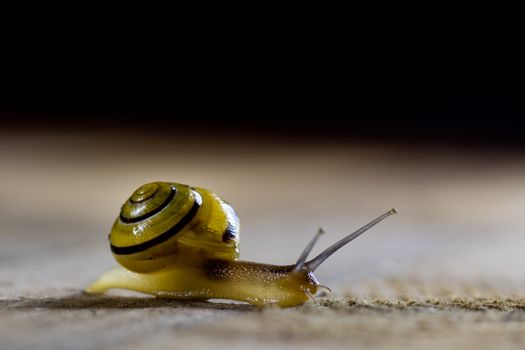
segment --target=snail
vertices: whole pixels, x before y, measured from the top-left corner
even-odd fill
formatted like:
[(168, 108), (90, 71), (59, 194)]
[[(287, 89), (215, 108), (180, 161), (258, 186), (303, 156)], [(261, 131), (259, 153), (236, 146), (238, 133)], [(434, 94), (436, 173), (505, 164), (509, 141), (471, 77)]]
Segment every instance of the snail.
[(241, 301), (260, 306), (275, 304), (284, 307), (299, 305), (313, 297), (321, 286), (313, 273), (326, 259), (342, 247), (385, 218), (397, 212), (394, 208), (331, 246), (310, 261), (305, 260), (323, 231), (319, 230), (293, 265), (280, 266), (239, 260), (239, 220), (233, 208), (217, 195), (205, 189), (171, 182), (155, 182), (144, 185), (137, 189), (123, 205), (109, 235), (110, 248), (114, 257), (121, 266), (105, 273), (84, 291), (91, 294), (97, 294), (113, 288), (127, 289), (163, 298), (192, 300), (225, 299)]

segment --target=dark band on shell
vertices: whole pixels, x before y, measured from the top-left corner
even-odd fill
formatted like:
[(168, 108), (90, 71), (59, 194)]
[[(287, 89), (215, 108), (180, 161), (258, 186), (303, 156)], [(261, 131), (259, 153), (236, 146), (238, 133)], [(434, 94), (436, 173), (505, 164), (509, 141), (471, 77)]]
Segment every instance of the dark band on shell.
[[(152, 239), (148, 241), (135, 245), (123, 247), (118, 247), (110, 244), (111, 251), (115, 254), (120, 255), (127, 255), (141, 252), (166, 241), (181, 231), (186, 225), (192, 221), (197, 214), (202, 203), (202, 199), (200, 195), (195, 195), (195, 200), (192, 207), (186, 215), (176, 224), (172, 228)], [(155, 209), (154, 214), (148, 214), (147, 218), (148, 218), (163, 209), (169, 202), (162, 206), (160, 210)], [(173, 189), (173, 197), (170, 193), (171, 201), (176, 192)]]
[(222, 236), (222, 241), (226, 243), (236, 238), (236, 233), (237, 235), (236, 228), (230, 223), (229, 223), (227, 228), (224, 232)]

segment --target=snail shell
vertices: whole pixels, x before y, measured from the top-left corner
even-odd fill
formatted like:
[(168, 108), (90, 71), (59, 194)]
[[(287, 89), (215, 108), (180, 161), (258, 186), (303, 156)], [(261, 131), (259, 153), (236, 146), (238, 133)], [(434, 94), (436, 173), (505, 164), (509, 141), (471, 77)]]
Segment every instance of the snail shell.
[(175, 263), (179, 257), (178, 251), (187, 247), (194, 248), (205, 257), (213, 259), (236, 260), (239, 256), (239, 219), (232, 207), (214, 193), (201, 188), (194, 188), (183, 184), (163, 182), (152, 182), (144, 185), (137, 189), (123, 205), (119, 216), (114, 223), (109, 238), (111, 250), (116, 260), (127, 269), (137, 272), (147, 272), (160, 269)]

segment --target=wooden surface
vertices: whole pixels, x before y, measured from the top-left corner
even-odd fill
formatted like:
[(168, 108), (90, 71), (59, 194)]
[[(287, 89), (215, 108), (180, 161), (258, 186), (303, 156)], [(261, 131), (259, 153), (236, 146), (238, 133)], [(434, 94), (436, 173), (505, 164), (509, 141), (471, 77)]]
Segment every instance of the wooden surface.
[[(0, 348), (80, 349), (113, 347), (130, 349), (178, 347), (213, 348), (318, 348), (322, 346), (378, 348), (493, 348), (497, 346), (520, 348), (525, 340), (525, 313), (522, 298), (525, 294), (525, 215), (525, 154), (515, 151), (445, 150), (421, 146), (382, 144), (339, 144), (295, 141), (225, 140), (219, 137), (144, 138), (104, 133), (76, 134), (0, 134)], [(388, 219), (325, 262), (316, 273), (318, 280), (334, 290), (331, 295), (298, 308), (258, 310), (248, 306), (228, 303), (193, 303), (165, 302), (119, 292), (99, 299), (83, 296), (80, 291), (101, 273), (115, 265), (105, 239), (121, 205), (140, 184), (157, 180), (183, 182), (213, 190), (233, 204), (242, 220), (241, 259), (278, 264), (291, 264), (320, 225), (327, 231), (314, 250), (314, 254), (371, 219), (395, 206), (400, 214)], [(434, 299), (445, 302), (445, 308), (425, 303)], [(480, 300), (482, 307), (463, 307), (471, 304)]]

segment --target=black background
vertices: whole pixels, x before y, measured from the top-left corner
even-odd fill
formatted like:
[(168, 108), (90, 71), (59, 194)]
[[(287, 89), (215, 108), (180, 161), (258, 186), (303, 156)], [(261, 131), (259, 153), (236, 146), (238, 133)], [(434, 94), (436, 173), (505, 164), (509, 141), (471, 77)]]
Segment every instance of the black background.
[(457, 38), (421, 35), (404, 40), (385, 31), (374, 37), (339, 36), (328, 40), (326, 36), (314, 37), (308, 32), (282, 37), (261, 33), (237, 37), (232, 41), (210, 33), (205, 41), (187, 38), (183, 43), (176, 37), (150, 42), (119, 41), (87, 42), (85, 37), (50, 43), (40, 37), (33, 38), (19, 50), (13, 49), (4, 58), (0, 111), (3, 131), (26, 130), (45, 132), (52, 130), (75, 130), (81, 132), (97, 129), (124, 130), (146, 129), (167, 134), (202, 132), (222, 133), (226, 137), (247, 136), (346, 140), (377, 139), (458, 144), (494, 145), (498, 144), (525, 145), (524, 69), (516, 43), (493, 38), (466, 36)]

